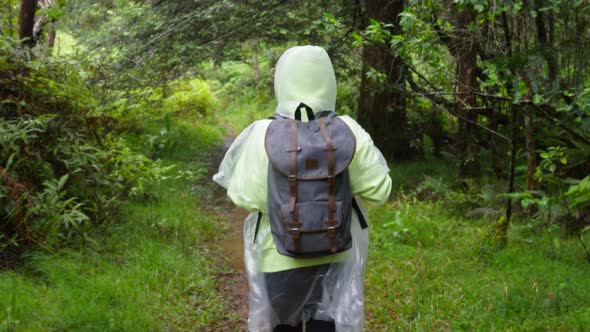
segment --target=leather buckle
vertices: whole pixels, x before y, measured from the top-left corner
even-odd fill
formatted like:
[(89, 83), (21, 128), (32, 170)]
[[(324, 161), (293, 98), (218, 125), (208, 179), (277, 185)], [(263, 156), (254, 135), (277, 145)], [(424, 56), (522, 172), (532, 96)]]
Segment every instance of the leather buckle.
[(298, 240), (300, 237), (301, 232), (299, 227), (295, 227), (290, 229), (291, 237), (292, 235), (293, 239)]

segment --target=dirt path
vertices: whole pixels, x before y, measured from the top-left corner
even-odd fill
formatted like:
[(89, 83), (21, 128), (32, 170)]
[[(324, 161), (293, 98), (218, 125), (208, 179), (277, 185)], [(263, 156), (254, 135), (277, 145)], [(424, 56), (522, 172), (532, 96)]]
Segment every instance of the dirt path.
[(232, 128), (227, 128), (227, 134), (224, 138), (224, 145), (215, 151), (209, 156), (207, 181), (212, 183), (212, 197), (205, 202), (206, 211), (217, 215), (224, 224), (222, 228), (226, 229), (228, 233), (220, 243), (212, 244), (211, 249), (214, 256), (218, 258), (222, 265), (217, 275), (218, 281), (218, 292), (229, 302), (231, 311), (237, 315), (237, 320), (219, 322), (214, 331), (247, 331), (248, 301), (248, 284), (243, 261), (243, 247), (242, 226), (248, 212), (235, 206), (227, 197), (225, 189), (210, 180), (215, 173), (224, 155), (236, 136)]

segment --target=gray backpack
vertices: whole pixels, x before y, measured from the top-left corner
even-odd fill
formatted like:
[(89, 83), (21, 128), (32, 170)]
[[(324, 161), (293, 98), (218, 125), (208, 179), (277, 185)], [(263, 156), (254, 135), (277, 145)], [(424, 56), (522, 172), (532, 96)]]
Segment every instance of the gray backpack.
[[(351, 210), (358, 207), (352, 198), (348, 167), (355, 153), (356, 143), (355, 137), (348, 126), (333, 112), (328, 111), (320, 112), (316, 116), (308, 106), (302, 103), (297, 107), (294, 120), (275, 115), (270, 118), (274, 120), (268, 127), (265, 139), (265, 148), (270, 161), (268, 172), (268, 210), (272, 235), (279, 253), (296, 258), (316, 257), (334, 254), (351, 248)], [(309, 122), (301, 122), (301, 107), (306, 109)], [(360, 223), (366, 227), (364, 220)]]

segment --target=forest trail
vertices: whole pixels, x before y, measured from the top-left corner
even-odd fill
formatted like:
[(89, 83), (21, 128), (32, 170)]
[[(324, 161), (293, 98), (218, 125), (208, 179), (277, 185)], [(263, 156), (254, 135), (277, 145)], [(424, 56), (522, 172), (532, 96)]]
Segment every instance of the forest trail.
[(211, 179), (216, 172), (224, 155), (236, 137), (234, 129), (228, 126), (223, 141), (223, 146), (219, 146), (211, 155), (207, 163), (207, 176), (204, 180), (211, 182), (207, 184), (212, 186), (212, 198), (204, 203), (203, 207), (209, 212), (217, 215), (224, 224), (221, 228), (227, 233), (221, 242), (211, 244), (210, 250), (214, 256), (223, 262), (223, 267), (217, 276), (218, 283), (217, 290), (230, 305), (230, 310), (237, 315), (238, 320), (227, 324), (224, 331), (247, 331), (248, 305), (248, 284), (244, 264), (243, 232), (242, 228), (244, 219), (249, 215), (247, 211), (236, 206), (227, 198), (225, 189), (215, 183)]

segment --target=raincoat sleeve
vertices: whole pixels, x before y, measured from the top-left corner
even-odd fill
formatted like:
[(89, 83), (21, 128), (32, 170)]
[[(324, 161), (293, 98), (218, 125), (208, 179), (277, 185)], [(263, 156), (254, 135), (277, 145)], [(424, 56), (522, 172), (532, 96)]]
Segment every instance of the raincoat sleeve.
[(268, 158), (264, 150), (264, 137), (269, 120), (262, 120), (255, 122), (245, 129), (233, 142), (220, 165), (218, 173), (214, 175), (213, 180), (222, 186), (227, 189), (227, 194), (234, 204), (249, 211), (266, 211), (266, 189)]
[(387, 163), (380, 151), (374, 144), (369, 134), (354, 120), (347, 116), (340, 117), (351, 129), (356, 139), (356, 150), (355, 155), (349, 167), (351, 186), (353, 194), (362, 197), (364, 200), (374, 204), (383, 204), (389, 197), (392, 185)]

